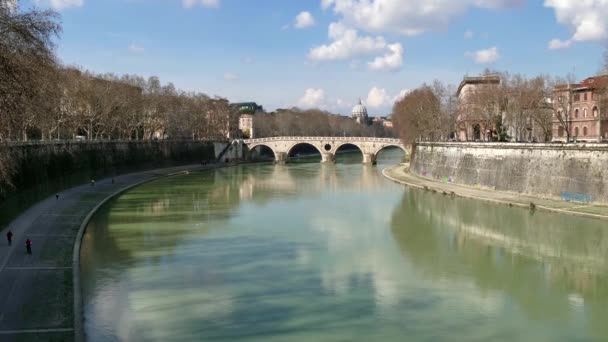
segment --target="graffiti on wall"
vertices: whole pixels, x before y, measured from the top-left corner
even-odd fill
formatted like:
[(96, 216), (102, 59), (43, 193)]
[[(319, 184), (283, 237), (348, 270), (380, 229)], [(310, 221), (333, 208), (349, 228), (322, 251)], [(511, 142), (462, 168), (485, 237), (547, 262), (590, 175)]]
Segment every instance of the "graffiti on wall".
[(591, 195), (577, 193), (563, 192), (561, 194), (561, 198), (566, 201), (581, 202), (586, 202), (584, 203), (592, 202), (593, 199)]

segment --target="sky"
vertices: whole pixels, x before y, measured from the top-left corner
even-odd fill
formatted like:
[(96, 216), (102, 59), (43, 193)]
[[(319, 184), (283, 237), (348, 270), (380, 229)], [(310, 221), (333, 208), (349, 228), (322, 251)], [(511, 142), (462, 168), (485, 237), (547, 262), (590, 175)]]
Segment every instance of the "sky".
[(372, 115), (389, 115), (395, 100), (412, 89), (437, 80), (456, 85), (467, 75), (477, 75), (487, 68), (532, 76), (543, 74), (563, 77), (572, 72), (579, 81), (600, 71), (602, 55), (608, 41), (608, 0), (23, 0), (21, 7), (53, 8), (61, 14), (63, 30), (56, 52), (64, 64), (85, 68), (98, 73), (137, 74), (146, 77), (157, 76), (183, 90), (202, 92), (227, 98), (232, 102), (255, 101), (269, 110), (298, 106), (302, 108), (321, 108), (335, 113), (348, 114), (360, 98)]

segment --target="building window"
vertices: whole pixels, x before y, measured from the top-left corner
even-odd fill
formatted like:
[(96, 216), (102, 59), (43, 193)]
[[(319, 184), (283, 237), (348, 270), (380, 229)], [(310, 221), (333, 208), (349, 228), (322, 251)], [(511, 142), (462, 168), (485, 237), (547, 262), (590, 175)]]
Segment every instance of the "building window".
[(598, 116), (598, 109), (599, 108), (595, 107), (593, 109), (593, 116), (597, 118)]
[(583, 114), (585, 119), (586, 118), (588, 117), (588, 112), (587, 108), (584, 108)]
[(586, 91), (584, 94), (584, 101), (588, 101), (587, 100), (588, 97), (586, 96), (588, 96)]
[(575, 118), (578, 118), (579, 116), (579, 109), (576, 109), (575, 112)]
[(580, 102), (580, 94), (578, 93), (574, 95), (574, 102)]
[(559, 137), (563, 137), (564, 135), (564, 128), (561, 126), (559, 126), (558, 131), (558, 135)]
[(584, 127), (583, 130), (583, 136), (587, 136), (588, 130), (587, 132), (587, 127)]
[(577, 137), (578, 137), (579, 133), (579, 128), (577, 127), (575, 127), (575, 132), (574, 136)]

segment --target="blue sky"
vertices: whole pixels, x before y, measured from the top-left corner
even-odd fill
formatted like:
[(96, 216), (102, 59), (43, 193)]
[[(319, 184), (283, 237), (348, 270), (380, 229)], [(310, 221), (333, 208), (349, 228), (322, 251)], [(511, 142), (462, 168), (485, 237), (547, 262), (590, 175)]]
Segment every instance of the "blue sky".
[(578, 80), (598, 72), (608, 37), (608, 1), (600, 0), (286, 0), (22, 0), (22, 6), (54, 7), (62, 15), (63, 33), (58, 45), (58, 53), (64, 64), (75, 65), (101, 73), (156, 75), (184, 90), (193, 90), (226, 97), (232, 101), (255, 101), (270, 109), (298, 105), (302, 107), (319, 107), (346, 115), (360, 96), (374, 115), (386, 115), (399, 94), (435, 79), (456, 84), (466, 75), (475, 75), (487, 68), (531, 75), (543, 73), (561, 77), (573, 71)]

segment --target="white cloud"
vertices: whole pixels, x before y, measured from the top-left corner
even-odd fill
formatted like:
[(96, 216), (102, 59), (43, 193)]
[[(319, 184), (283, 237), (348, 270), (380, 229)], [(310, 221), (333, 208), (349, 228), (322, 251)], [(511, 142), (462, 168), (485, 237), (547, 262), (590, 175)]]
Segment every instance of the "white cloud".
[[(383, 36), (370, 37), (372, 36), (360, 36), (355, 29), (349, 28), (342, 23), (331, 23), (329, 27), (328, 37), (333, 41), (331, 44), (323, 45), (310, 49), (308, 58), (316, 62), (325, 61), (333, 61), (350, 59), (361, 56), (375, 55), (384, 52), (384, 55), (376, 57), (374, 60), (368, 63), (369, 69), (376, 71), (392, 71), (400, 69), (403, 63), (403, 47), (400, 43), (388, 44)], [(351, 67), (356, 68), (358, 65), (358, 61), (351, 61)]]
[(338, 15), (342, 16), (345, 23), (366, 31), (375, 32), (392, 32), (409, 36), (420, 34), (427, 31), (446, 27), (453, 18), (462, 14), (469, 8), (479, 8), (494, 9), (514, 7), (522, 4), (526, 0), (435, 0), (431, 1), (411, 0), (322, 0), (321, 4), (324, 9), (332, 9)]
[(556, 39), (551, 41), (549, 47), (552, 45), (556, 48), (564, 48), (570, 46), (571, 42), (590, 41), (606, 41), (608, 38), (608, 23), (606, 19), (608, 16), (608, 1), (604, 0), (545, 0), (544, 6), (554, 9), (557, 21), (562, 24), (566, 25), (572, 29), (574, 33), (570, 39), (564, 41)]
[(395, 102), (399, 101), (405, 97), (410, 91), (409, 89), (404, 89), (400, 91), (397, 95), (392, 95), (385, 89), (374, 86), (374, 87), (370, 89), (365, 102), (368, 107), (373, 108), (379, 108), (383, 107), (392, 106)]
[(394, 97), (393, 102), (394, 103), (399, 101), (403, 99), (405, 96), (411, 92), (412, 91), (408, 89), (404, 89), (400, 91), (398, 95)]
[(328, 45), (323, 45), (313, 48), (309, 52), (308, 57), (314, 61), (325, 61), (342, 60), (351, 58), (357, 56), (374, 54), (382, 51), (386, 48), (387, 44), (383, 37), (365, 37), (359, 36), (356, 30), (347, 28), (346, 26), (340, 23), (330, 23), (328, 36), (333, 42)]
[(321, 89), (308, 88), (303, 96), (297, 101), (297, 106), (305, 109), (312, 108), (321, 108), (325, 107), (325, 90)]
[(80, 7), (84, 4), (84, 0), (36, 0), (35, 2), (38, 4), (42, 3), (46, 3), (52, 8), (56, 10), (62, 10), (71, 7)]
[(366, 105), (372, 108), (377, 108), (385, 106), (389, 104), (392, 98), (389, 96), (384, 88), (373, 87), (369, 92), (366, 101)]
[(184, 7), (188, 8), (192, 8), (198, 5), (209, 8), (218, 8), (220, 5), (220, 0), (182, 0), (182, 3)]
[(474, 36), (474, 32), (471, 30), (467, 30), (466, 32), (465, 30), (464, 37), (466, 39), (472, 39)]
[(473, 52), (465, 52), (465, 56), (471, 57), (476, 63), (481, 64), (490, 64), (496, 62), (500, 57), (497, 47), (491, 47), (491, 48), (480, 50)]
[(233, 73), (225, 73), (224, 76), (224, 80), (229, 81), (234, 81), (238, 80), (238, 75), (237, 75)]
[(401, 44), (398, 43), (396, 44), (387, 45), (388, 51), (384, 56), (380, 57), (376, 57), (374, 61), (368, 63), (369, 69), (377, 71), (394, 71), (400, 69), (403, 64), (403, 48)]
[(133, 43), (129, 45), (128, 50), (132, 52), (140, 53), (145, 51), (145, 48), (143, 46)]
[(296, 28), (301, 29), (313, 26), (315, 24), (315, 20), (311, 13), (306, 11), (303, 11), (297, 15), (295, 19), (294, 26)]
[(554, 39), (550, 41), (548, 45), (548, 48), (552, 50), (569, 48), (571, 46), (572, 42), (572, 40), (569, 40), (563, 41), (559, 39)]

